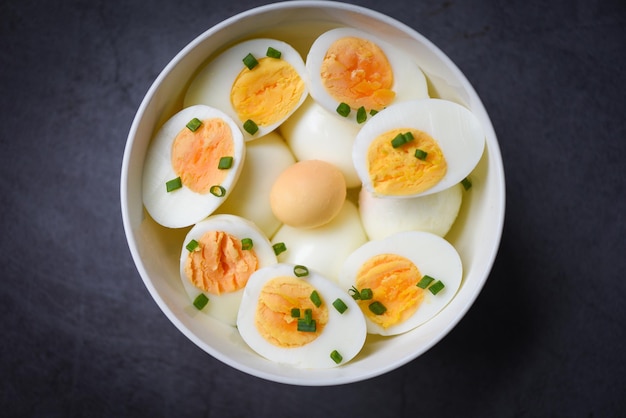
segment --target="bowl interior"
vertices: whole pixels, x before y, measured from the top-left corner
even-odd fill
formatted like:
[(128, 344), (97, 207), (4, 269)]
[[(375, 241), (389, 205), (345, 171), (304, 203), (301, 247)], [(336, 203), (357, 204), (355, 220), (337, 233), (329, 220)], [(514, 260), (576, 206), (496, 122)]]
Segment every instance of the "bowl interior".
[[(149, 292), (161, 309), (180, 331), (201, 348), (219, 360), (239, 370), (268, 380), (299, 385), (334, 385), (363, 380), (392, 370), (414, 359), (435, 344), (455, 326), (473, 303), (489, 274), (498, 249), (504, 218), (504, 175), (498, 143), (489, 118), (479, 98), (465, 77), (446, 55), (416, 31), (393, 19), (373, 11), (352, 5), (323, 1), (299, 1), (273, 4), (248, 11), (233, 17), (211, 28), (187, 45), (165, 68), (150, 88), (140, 106), (130, 130), (123, 160), (121, 178), (121, 201), (124, 226), (130, 250), (138, 270)], [(464, 275), (462, 285), (454, 299), (435, 318), (408, 333), (392, 337), (369, 336), (361, 353), (345, 366), (321, 370), (304, 370), (269, 362), (250, 350), (234, 328), (224, 325), (197, 311), (191, 305), (179, 279), (178, 260), (182, 241), (188, 229), (167, 229), (157, 224), (145, 213), (142, 202), (141, 181), (145, 153), (154, 131), (174, 113), (182, 108), (182, 97), (193, 76), (209, 58), (225, 48), (243, 39), (261, 36), (273, 37), (290, 43), (305, 56), (311, 43), (322, 31), (339, 26), (349, 26), (369, 31), (414, 55), (428, 79), (431, 95), (466, 105), (480, 119), (486, 134), (486, 147), (480, 162), (471, 175), (473, 185), (469, 193), (465, 193), (461, 211), (453, 228), (446, 237), (457, 249), (463, 261)]]

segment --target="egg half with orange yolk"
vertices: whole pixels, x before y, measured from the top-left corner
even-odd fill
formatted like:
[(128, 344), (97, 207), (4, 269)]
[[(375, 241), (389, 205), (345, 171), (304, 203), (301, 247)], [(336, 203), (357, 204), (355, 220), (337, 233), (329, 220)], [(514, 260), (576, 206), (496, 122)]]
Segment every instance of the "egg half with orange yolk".
[[(254, 223), (234, 215), (221, 214), (211, 216), (193, 226), (185, 237), (182, 247), (180, 259), (180, 274), (183, 285), (192, 302), (200, 303), (196, 307), (211, 316), (229, 325), (235, 325), (240, 302), (243, 294), (243, 290), (252, 274), (259, 269), (276, 263), (277, 259), (271, 244), (263, 233)], [(205, 304), (199, 302), (204, 298)]]
[(222, 111), (205, 105), (196, 105), (183, 109), (174, 115), (158, 130), (148, 148), (144, 165), (142, 184), (143, 202), (146, 209), (153, 219), (161, 225), (172, 228), (179, 228), (189, 226), (205, 218), (224, 202), (239, 178), (243, 165), (246, 151), (242, 134), (233, 120)]
[(275, 129), (300, 106), (307, 96), (306, 70), (303, 59), (295, 49), (285, 42), (272, 39), (260, 38), (241, 42), (229, 48), (211, 60), (193, 79), (184, 97), (184, 105), (205, 104), (221, 109), (232, 117), (237, 123), (247, 140), (259, 138)]
[(367, 334), (365, 320), (357, 304), (346, 292), (320, 274), (303, 266), (280, 263), (259, 270), (251, 276), (245, 289), (237, 320), (237, 326), (241, 336), (252, 350), (269, 360), (302, 368), (332, 368), (346, 363), (356, 356), (362, 348)]
[(382, 240), (370, 241), (356, 250), (345, 260), (339, 283), (354, 296), (366, 319), (368, 333), (384, 335), (396, 335), (413, 329), (429, 320), (444, 308), (455, 295), (462, 281), (462, 265), (460, 257), (455, 248), (443, 238), (427, 232), (417, 232), (413, 231), (393, 234)]
[(352, 156), (355, 169), (365, 188), (376, 197), (389, 196), (399, 198), (422, 196), (444, 190), (462, 181), (475, 167), (482, 156), (485, 144), (485, 136), (480, 123), (474, 114), (464, 107), (451, 101), (439, 99), (421, 99), (394, 104), (375, 115), (359, 131), (353, 145)]
[(356, 122), (358, 109), (362, 107), (363, 115), (368, 116), (372, 110), (379, 111), (393, 103), (406, 100), (429, 97), (426, 78), (413, 58), (389, 43), (369, 33), (352, 28), (336, 28), (322, 34), (313, 43), (307, 55), (306, 62), (310, 85), (309, 90), (312, 97), (331, 113), (338, 116), (337, 107), (343, 103), (348, 106), (350, 113), (341, 116)]

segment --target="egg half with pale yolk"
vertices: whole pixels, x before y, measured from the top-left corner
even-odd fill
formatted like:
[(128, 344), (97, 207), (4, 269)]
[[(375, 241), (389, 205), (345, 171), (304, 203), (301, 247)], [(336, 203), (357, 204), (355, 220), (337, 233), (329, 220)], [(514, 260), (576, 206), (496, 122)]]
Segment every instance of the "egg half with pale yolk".
[(222, 204), (231, 191), (238, 179), (242, 169), (246, 152), (243, 136), (234, 121), (222, 111), (205, 105), (195, 105), (183, 109), (167, 120), (157, 132), (149, 146), (145, 159), (142, 182), (142, 189), (144, 206), (153, 219), (161, 225), (172, 228), (179, 228), (192, 225), (208, 216)]
[(353, 296), (366, 318), (368, 333), (384, 335), (396, 335), (413, 329), (424, 323), (441, 311), (451, 300), (460, 286), (462, 278), (462, 265), (460, 257), (455, 248), (443, 238), (427, 232), (413, 232), (396, 233), (382, 240), (370, 241), (356, 250), (345, 260), (341, 274), (339, 284)]
[(235, 325), (236, 319), (244, 288), (252, 274), (259, 269), (276, 263), (277, 259), (269, 240), (255, 224), (238, 216), (226, 214), (217, 214), (209, 217), (193, 226), (184, 239), (180, 259), (180, 275), (185, 290), (196, 307), (211, 316), (229, 325)]
[[(309, 90), (311, 96), (328, 111), (352, 121), (361, 123), (367, 119), (372, 111), (379, 111), (395, 102), (428, 97), (428, 91), (426, 78), (412, 57), (385, 41), (369, 33), (352, 28), (336, 28), (323, 33), (313, 43), (307, 55), (306, 62), (310, 85)], [(341, 103), (345, 107), (345, 111), (337, 109)]]
[(260, 38), (241, 42), (229, 48), (211, 60), (193, 79), (184, 97), (184, 105), (205, 104), (221, 109), (232, 117), (237, 123), (247, 140), (259, 138), (275, 129), (299, 107), (308, 95), (305, 64), (299, 53), (287, 43), (272, 39)]
[(394, 104), (375, 115), (359, 131), (353, 145), (352, 156), (355, 169), (365, 188), (376, 197), (410, 198), (438, 192), (458, 184), (474, 169), (481, 157), (485, 146), (485, 136), (479, 121), (467, 108), (450, 101), (439, 99), (421, 99)]
[(356, 303), (345, 291), (323, 276), (304, 266), (284, 263), (279, 263), (256, 271), (250, 278), (244, 292), (237, 319), (237, 326), (241, 336), (252, 350), (269, 360), (302, 368), (330, 368), (345, 364), (357, 355), (363, 347), (367, 332), (364, 316)]

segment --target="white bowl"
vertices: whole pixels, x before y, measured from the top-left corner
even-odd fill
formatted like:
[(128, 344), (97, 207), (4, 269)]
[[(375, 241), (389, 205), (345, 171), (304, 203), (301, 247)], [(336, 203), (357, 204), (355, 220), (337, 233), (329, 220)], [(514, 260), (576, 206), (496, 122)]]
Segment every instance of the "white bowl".
[[(342, 384), (364, 380), (393, 370), (416, 358), (442, 339), (462, 318), (476, 299), (490, 273), (500, 242), (505, 214), (505, 183), (501, 156), (496, 136), (489, 118), (478, 96), (466, 78), (447, 56), (428, 40), (411, 28), (383, 14), (354, 5), (324, 1), (298, 1), (271, 4), (244, 12), (219, 23), (195, 39), (174, 57), (151, 86), (137, 111), (128, 136), (121, 172), (121, 206), (125, 231), (129, 247), (136, 266), (149, 292), (163, 312), (184, 335), (213, 357), (239, 370), (264, 379), (288, 384), (317, 386)], [(147, 147), (155, 130), (182, 106), (182, 97), (194, 74), (210, 56), (241, 39), (260, 35), (281, 38), (290, 43), (305, 56), (311, 41), (324, 30), (339, 26), (350, 26), (368, 31), (415, 55), (428, 80), (431, 94), (465, 105), (479, 118), (486, 134), (486, 148), (481, 160), (471, 175), (473, 186), (465, 195), (462, 208), (454, 227), (446, 237), (457, 249), (463, 261), (464, 277), (458, 294), (438, 315), (423, 325), (407, 333), (391, 337), (369, 336), (361, 353), (347, 364), (332, 369), (304, 370), (267, 361), (249, 349), (234, 328), (222, 324), (195, 310), (183, 289), (178, 270), (179, 251), (186, 230), (172, 230), (161, 227), (146, 215), (142, 203), (142, 171)]]

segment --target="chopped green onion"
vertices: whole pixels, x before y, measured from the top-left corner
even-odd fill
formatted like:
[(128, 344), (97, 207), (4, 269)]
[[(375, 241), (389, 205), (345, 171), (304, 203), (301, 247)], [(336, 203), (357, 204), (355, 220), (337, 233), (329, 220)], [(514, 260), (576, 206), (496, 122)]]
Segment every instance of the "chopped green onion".
[(365, 122), (367, 118), (367, 114), (365, 109), (364, 106), (360, 106), (362, 107), (358, 108), (357, 113), (356, 120), (358, 124)]
[(226, 192), (225, 188), (219, 185), (214, 185), (209, 189), (210, 193), (217, 197), (221, 197), (225, 196)]
[(258, 62), (254, 56), (250, 53), (244, 57), (243, 60), (244, 65), (250, 70), (251, 70), (256, 66), (258, 65)]
[(408, 131), (403, 134), (403, 135), (405, 139), (405, 143), (407, 143), (413, 140), (414, 138), (413, 134), (409, 131)]
[(469, 178), (465, 177), (461, 182), (461, 183), (465, 190), (469, 190), (472, 186), (472, 183)]
[(419, 287), (423, 289), (426, 289), (435, 279), (432, 277), (428, 275), (424, 275), (421, 280), (417, 283), (417, 287)]
[(209, 302), (209, 298), (203, 293), (201, 293), (193, 300), (193, 305), (199, 310), (203, 309), (207, 304)]
[(370, 115), (373, 116), (377, 114), (378, 112), (377, 110), (373, 109), (370, 111)]
[(428, 289), (433, 295), (435, 295), (441, 291), (445, 286), (442, 281), (437, 281), (431, 285)]
[(350, 114), (351, 110), (350, 106), (347, 104), (343, 102), (341, 103), (340, 103), (336, 109), (336, 112), (340, 115), (344, 117), (346, 117)]
[(305, 313), (304, 311), (305, 316), (304, 320), (308, 323), (312, 321), (312, 309), (308, 308), (310, 309), (305, 309)]
[(336, 350), (333, 350), (330, 355), (331, 359), (337, 364), (341, 363), (341, 362), (343, 359), (342, 355)]
[(316, 321), (314, 320), (307, 321), (306, 319), (298, 319), (297, 326), (297, 330), (303, 332), (316, 332)]
[(362, 300), (368, 300), (372, 299), (373, 295), (373, 293), (371, 289), (369, 288), (365, 288), (361, 290), (361, 295), (360, 295)]
[(309, 271), (307, 267), (302, 265), (296, 265), (294, 268), (294, 273), (296, 277), (303, 277), (308, 275), (309, 273)]
[(322, 303), (321, 299), (317, 291), (315, 290), (314, 289), (310, 296), (310, 298), (313, 303), (316, 307), (320, 307)]
[(198, 118), (194, 118), (188, 122), (186, 126), (187, 128), (193, 132), (195, 132), (202, 124), (202, 123)]
[(400, 133), (393, 138), (391, 142), (391, 144), (393, 148), (397, 148), (413, 140), (415, 138), (414, 137), (411, 132), (407, 132), (405, 133)]
[(281, 52), (271, 47), (268, 47), (266, 54), (266, 56), (277, 59), (281, 58)]
[(282, 242), (281, 242), (273, 245), (273, 248), (276, 256), (283, 252), (287, 250), (286, 245)]
[(359, 300), (361, 299), (361, 295), (357, 288), (353, 286), (347, 291), (354, 300)]
[(186, 245), (186, 249), (190, 252), (192, 252), (195, 250), (199, 247), (199, 242), (194, 239), (193, 239)]
[(218, 164), (218, 169), (224, 170), (225, 169), (229, 169), (232, 167), (233, 161), (233, 157), (231, 156), (224, 156), (226, 157), (221, 157)]
[(242, 250), (249, 250), (253, 248), (253, 240), (250, 238), (244, 238), (241, 240), (242, 246)]
[(369, 306), (370, 311), (377, 315), (382, 315), (387, 310), (385, 306), (380, 302), (378, 301), (374, 301), (376, 302), (372, 302)]
[(423, 161), (426, 160), (428, 153), (420, 149), (416, 149), (415, 153), (415, 157), (418, 159)]
[(166, 182), (166, 191), (169, 192), (182, 188), (182, 181), (180, 177), (177, 177), (177, 178), (170, 180)]
[(292, 308), (291, 311), (291, 317), (296, 318), (300, 318), (301, 313), (299, 308)]
[(257, 124), (253, 121), (249, 119), (244, 122), (243, 127), (245, 131), (252, 135), (254, 135), (258, 130), (259, 129)]
[(342, 299), (338, 298), (337, 298), (332, 304), (339, 313), (343, 314), (348, 308), (348, 307)]

